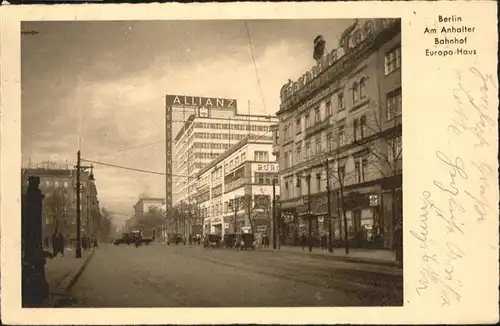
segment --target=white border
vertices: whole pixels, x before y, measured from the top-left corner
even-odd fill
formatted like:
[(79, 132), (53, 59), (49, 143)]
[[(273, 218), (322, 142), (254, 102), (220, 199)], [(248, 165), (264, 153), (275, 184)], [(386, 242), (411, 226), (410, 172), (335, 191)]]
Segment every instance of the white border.
[[(497, 164), (496, 153), (498, 141), (495, 134), (489, 138), (494, 151), (473, 153), (472, 143), (466, 139), (456, 145), (446, 147), (446, 141), (449, 136), (445, 129), (450, 120), (449, 108), (453, 105), (450, 95), (456, 81), (455, 72), (469, 65), (475, 65), (496, 75), (497, 32), (496, 27), (496, 4), (492, 1), (416, 2), (273, 3), (111, 5), (2, 6), (1, 11), (1, 119), (1, 188), (2, 244), (2, 315), (4, 323), (69, 324), (112, 324), (259, 323), (289, 323), (293, 324), (330, 323), (368, 323), (381, 324), (404, 323), (450, 323), (493, 322), (498, 319), (498, 206), (498, 189), (489, 190), (488, 200), (494, 208), (482, 226), (469, 225), (467, 235), (460, 240), (469, 255), (456, 269), (455, 278), (460, 278), (464, 285), (462, 301), (450, 307), (441, 308), (439, 296), (416, 297), (414, 289), (421, 265), (417, 243), (408, 236), (408, 230), (419, 227), (420, 193), (432, 183), (433, 169), (440, 172), (439, 176), (447, 176), (447, 170), (437, 166), (432, 149), (440, 145), (455, 151), (465, 158), (481, 158), (495, 167), (495, 181)], [(355, 17), (402, 17), (403, 59), (404, 156), (405, 264), (405, 306), (400, 308), (264, 308), (176, 309), (172, 308), (102, 309), (54, 309), (48, 310), (20, 309), (20, 256), (20, 209), (19, 205), (20, 135), (20, 20), (116, 20), (203, 19), (255, 19), (350, 18)], [(471, 37), (473, 45), (480, 53), (474, 58), (424, 58), (422, 50), (433, 43), (423, 35), (423, 27), (435, 25), (438, 14), (463, 16), (469, 24), (482, 32)], [(429, 221), (439, 242), (445, 236), (445, 230), (433, 221)], [(498, 102), (496, 91), (490, 109), (497, 112)], [(462, 186), (474, 189), (476, 181), (470, 180)], [(447, 199), (435, 197), (436, 203), (445, 205)]]

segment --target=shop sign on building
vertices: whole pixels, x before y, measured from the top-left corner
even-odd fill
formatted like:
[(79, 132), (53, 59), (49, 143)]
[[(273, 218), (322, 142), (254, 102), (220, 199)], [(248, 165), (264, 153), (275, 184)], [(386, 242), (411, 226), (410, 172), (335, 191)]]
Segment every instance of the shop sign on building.
[(253, 164), (252, 169), (253, 170), (257, 172), (278, 172), (279, 170), (279, 163), (259, 163), (257, 164)]
[(193, 107), (205, 108), (232, 109), (237, 109), (237, 102), (235, 99), (217, 98), (211, 98), (195, 96), (177, 95), (166, 95), (166, 106)]
[(227, 229), (229, 228), (229, 223), (224, 223), (224, 228)]
[(375, 207), (373, 206), (377, 206), (379, 205), (378, 200), (378, 196), (376, 195), (370, 195), (369, 198), (369, 202), (370, 206)]

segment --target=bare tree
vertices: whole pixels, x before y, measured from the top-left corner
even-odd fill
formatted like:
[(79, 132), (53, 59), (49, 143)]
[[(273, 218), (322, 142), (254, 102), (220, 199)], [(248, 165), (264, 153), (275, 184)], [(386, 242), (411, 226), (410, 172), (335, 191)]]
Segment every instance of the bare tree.
[(368, 164), (374, 168), (386, 182), (389, 187), (391, 198), (391, 214), (392, 232), (401, 218), (401, 211), (397, 209), (396, 204), (402, 200), (397, 190), (400, 186), (400, 182), (395, 179), (402, 175), (402, 132), (401, 109), (400, 102), (388, 104), (385, 110), (380, 107), (377, 102), (371, 101), (366, 112), (366, 122), (358, 129), (359, 134), (355, 141), (360, 146), (368, 152), (369, 160), (367, 160)]
[(265, 207), (269, 205), (269, 196), (266, 195), (262, 196), (257, 196), (253, 197), (247, 194), (241, 197), (238, 197), (240, 205), (242, 205), (244, 209), (249, 220), (252, 234), (255, 234), (256, 229), (255, 228), (255, 221), (253, 217), (253, 213), (257, 210), (265, 210)]
[(46, 198), (44, 202), (46, 211), (52, 218), (54, 225), (54, 234), (57, 234), (60, 230), (60, 222), (61, 216), (68, 206), (63, 190), (56, 188), (58, 189), (53, 189), (50, 193)]

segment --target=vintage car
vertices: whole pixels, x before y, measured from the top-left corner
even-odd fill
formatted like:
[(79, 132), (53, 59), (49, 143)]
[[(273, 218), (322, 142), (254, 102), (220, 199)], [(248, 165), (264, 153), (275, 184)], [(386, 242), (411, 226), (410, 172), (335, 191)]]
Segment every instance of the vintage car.
[(251, 248), (253, 251), (255, 248), (255, 238), (253, 234), (251, 233), (242, 233), (236, 238), (236, 242), (235, 246), (237, 250), (241, 250)]
[(184, 240), (182, 235), (177, 233), (178, 234), (169, 234), (167, 238), (167, 245), (174, 244), (178, 245), (182, 243), (183, 244), (185, 245), (186, 244), (185, 240)]
[(222, 239), (221, 235), (213, 234), (208, 234), (204, 239), (204, 240), (203, 244), (204, 248), (220, 248), (220, 247), (222, 243)]
[(129, 245), (134, 243), (135, 241), (134, 233), (130, 232), (125, 232), (127, 233), (123, 233), (120, 238), (118, 238), (113, 241), (114, 245), (126, 244)]

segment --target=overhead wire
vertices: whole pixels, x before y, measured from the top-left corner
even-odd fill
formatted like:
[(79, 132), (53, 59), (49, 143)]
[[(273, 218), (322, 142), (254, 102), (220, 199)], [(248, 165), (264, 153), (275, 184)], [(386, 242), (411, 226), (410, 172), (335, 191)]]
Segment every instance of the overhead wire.
[(261, 98), (264, 111), (267, 113), (264, 97), (262, 89), (261, 82), (256, 62), (254, 50), (247, 21), (245, 19), (245, 27), (249, 44), (250, 49), (251, 51), (253, 64), (260, 93)]

